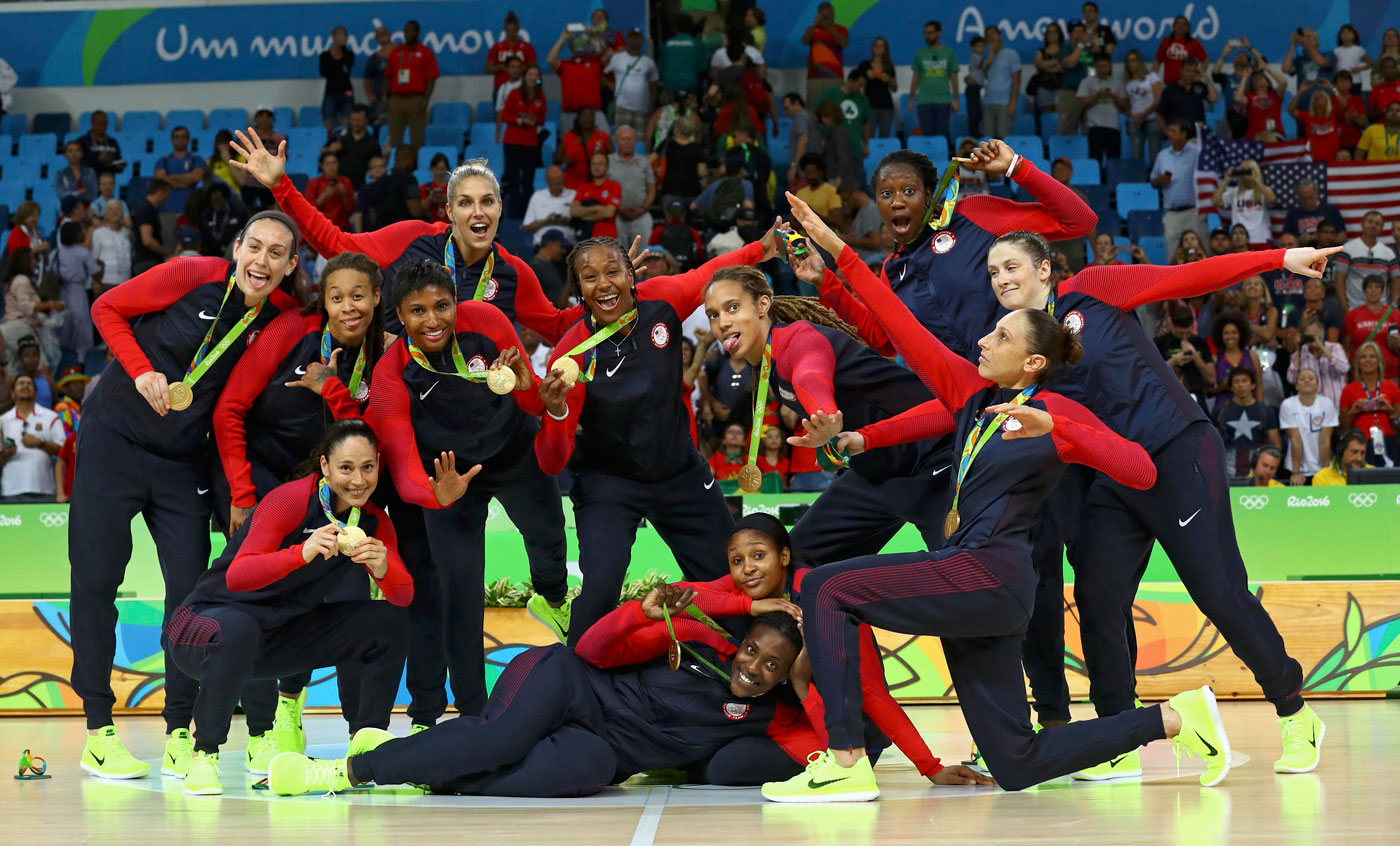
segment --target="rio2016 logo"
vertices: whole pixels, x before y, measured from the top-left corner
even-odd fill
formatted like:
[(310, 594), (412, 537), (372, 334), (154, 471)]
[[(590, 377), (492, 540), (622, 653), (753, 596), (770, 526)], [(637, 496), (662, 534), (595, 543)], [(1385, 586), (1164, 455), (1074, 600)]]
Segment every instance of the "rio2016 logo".
[(1305, 496), (1289, 496), (1287, 502), (1287, 506), (1291, 508), (1303, 508), (1326, 507), (1330, 507), (1330, 496), (1320, 496), (1309, 495)]

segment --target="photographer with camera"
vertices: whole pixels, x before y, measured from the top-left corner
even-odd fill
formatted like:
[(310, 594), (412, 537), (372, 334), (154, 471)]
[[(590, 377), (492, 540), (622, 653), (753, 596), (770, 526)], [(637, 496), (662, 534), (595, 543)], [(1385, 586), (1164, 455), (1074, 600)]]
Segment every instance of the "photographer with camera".
[(1347, 381), (1349, 365), (1346, 353), (1340, 343), (1327, 340), (1323, 319), (1318, 314), (1307, 314), (1296, 331), (1285, 330), (1282, 334), (1282, 344), (1290, 356), (1287, 378), (1288, 382), (1296, 387), (1299, 374), (1306, 369), (1316, 373), (1319, 383), (1317, 393), (1328, 399), (1335, 405), (1340, 405), (1341, 392)]
[(1228, 178), (1220, 181), (1213, 198), (1214, 205), (1223, 212), (1228, 211), (1232, 224), (1242, 226), (1247, 230), (1251, 249), (1264, 249), (1271, 238), (1269, 208), (1277, 199), (1273, 191), (1263, 182), (1259, 165), (1255, 160), (1247, 159), (1238, 167), (1228, 173)]
[(1170, 333), (1157, 336), (1155, 342), (1163, 357), (1172, 368), (1186, 389), (1203, 409), (1209, 409), (1206, 403), (1207, 389), (1215, 384), (1215, 369), (1208, 342), (1195, 334), (1195, 317), (1190, 309), (1183, 305), (1175, 305), (1170, 308)]

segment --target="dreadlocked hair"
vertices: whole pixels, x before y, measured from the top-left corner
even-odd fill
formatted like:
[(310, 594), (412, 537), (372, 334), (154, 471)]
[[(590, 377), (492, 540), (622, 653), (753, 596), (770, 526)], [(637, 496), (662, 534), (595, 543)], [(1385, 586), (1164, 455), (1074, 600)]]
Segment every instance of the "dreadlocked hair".
[(589, 249), (599, 247), (610, 249), (617, 253), (618, 259), (629, 275), (629, 285), (635, 287), (631, 262), (628, 257), (628, 252), (618, 240), (610, 237), (591, 237), (577, 242), (566, 259), (567, 271), (567, 278), (565, 286), (565, 295), (575, 297), (582, 301), (581, 287), (578, 279), (577, 260)]
[(735, 282), (756, 301), (760, 297), (767, 297), (772, 301), (767, 314), (774, 323), (804, 321), (844, 332), (861, 344), (866, 345), (858, 332), (815, 298), (795, 296), (776, 296), (763, 273), (752, 266), (734, 266), (718, 270), (706, 285), (706, 292), (717, 283), (728, 281)]

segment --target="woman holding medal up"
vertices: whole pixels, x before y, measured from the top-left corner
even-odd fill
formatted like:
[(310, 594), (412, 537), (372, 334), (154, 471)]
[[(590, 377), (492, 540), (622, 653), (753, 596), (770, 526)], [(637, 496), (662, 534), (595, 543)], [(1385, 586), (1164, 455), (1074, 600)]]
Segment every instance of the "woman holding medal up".
[[(476, 301), (456, 302), (453, 281), (440, 262), (416, 259), (402, 266), (394, 307), (406, 331), (377, 362), (366, 417), (380, 435), (398, 496), (423, 508), (428, 540), (439, 574), (447, 660), (456, 707), (462, 715), (479, 715), (486, 699), (483, 657), (485, 530), (489, 501), (494, 497), (515, 517), (530, 562), (532, 587), (548, 608), (563, 606), (566, 590), (564, 521), (558, 485), (538, 465), (533, 448), (541, 409), (536, 380), (513, 327), (499, 309)], [(466, 482), (478, 476), (468, 492)]]
[[(539, 393), (546, 411), (535, 447), (543, 472), (555, 475), (571, 465), (574, 477), (572, 489), (583, 589), (573, 603), (570, 643), (617, 605), (638, 526), (645, 517), (667, 543), (687, 579), (708, 579), (721, 575), (725, 540), (733, 522), (713, 475), (691, 439), (687, 396), (682, 394), (682, 321), (697, 308), (714, 262), (678, 276), (654, 277), (635, 284), (632, 263), (623, 247), (611, 237), (581, 240), (568, 257), (570, 289), (577, 292), (588, 312), (556, 344)], [(775, 255), (775, 232), (771, 232), (727, 257), (752, 265)]]
[[(394, 528), (384, 511), (369, 501), (379, 478), (379, 449), (373, 430), (363, 420), (353, 419), (331, 423), (314, 451), (317, 471), (272, 489), (260, 502), (215, 563), (201, 577), (165, 629), (163, 640), (174, 663), (200, 682), (195, 704), (195, 751), (183, 784), (186, 795), (220, 795), (219, 747), (225, 742), (234, 708), (247, 684), (297, 674), (328, 664), (356, 665), (362, 717), (351, 721), (351, 731), (388, 726), (407, 641), (405, 612), (414, 586), (398, 554)], [(348, 575), (388, 601), (372, 601), (368, 591), (353, 601), (338, 598)]]
[[(83, 700), (89, 734), (80, 765), (91, 774), (111, 779), (147, 776), (150, 767), (131, 755), (118, 739), (111, 715), (115, 698), (109, 682), (115, 650), (116, 596), (131, 554), (131, 520), (142, 514), (155, 542), (165, 580), (167, 620), (209, 564), (211, 499), (207, 449), (215, 403), (235, 364), (281, 309), (297, 304), (278, 289), (296, 271), (299, 237), (294, 223), (279, 211), (255, 214), (234, 242), (233, 263), (213, 258), (189, 258), (160, 265), (104, 293), (93, 306), (94, 323), (117, 360), (84, 403), (84, 423), (77, 441), (76, 475), (70, 509), (71, 618), (74, 659), (72, 684)], [(197, 685), (170, 662), (167, 654), (164, 715), (168, 733), (187, 732)], [(174, 738), (166, 741), (173, 758), (187, 753), (187, 742)]]

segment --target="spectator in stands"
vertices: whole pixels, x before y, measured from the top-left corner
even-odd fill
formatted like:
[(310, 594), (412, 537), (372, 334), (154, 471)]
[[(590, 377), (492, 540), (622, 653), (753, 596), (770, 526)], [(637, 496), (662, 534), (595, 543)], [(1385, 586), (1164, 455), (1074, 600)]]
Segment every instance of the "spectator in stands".
[(323, 152), (335, 153), (339, 162), (340, 173), (350, 181), (356, 191), (364, 185), (370, 159), (380, 153), (380, 146), (373, 133), (369, 131), (369, 110), (365, 105), (355, 104), (350, 109), (347, 125), (333, 134), (329, 143), (323, 148)]
[(1297, 371), (1296, 385), (1298, 393), (1283, 400), (1279, 410), (1279, 427), (1288, 441), (1288, 460), (1291, 473), (1290, 484), (1301, 485), (1324, 466), (1331, 464), (1331, 442), (1333, 430), (1339, 425), (1338, 409), (1331, 399), (1321, 393), (1318, 373), (1308, 368)]
[(783, 97), (783, 110), (790, 120), (789, 139), (789, 152), (791, 160), (787, 174), (787, 182), (791, 186), (797, 182), (801, 173), (798, 163), (808, 152), (822, 156), (824, 148), (824, 138), (819, 123), (805, 107), (805, 102), (799, 93), (789, 93)]
[(1362, 134), (1357, 144), (1358, 154), (1368, 161), (1400, 161), (1400, 100), (1394, 100), (1386, 106), (1383, 113), (1383, 120), (1368, 127)]
[[(1366, 434), (1366, 458), (1374, 466), (1392, 466), (1397, 455), (1392, 418), (1400, 404), (1400, 387), (1393, 381), (1384, 377), (1382, 346), (1374, 340), (1362, 343), (1354, 353), (1351, 382), (1344, 387), (1339, 405), (1340, 413), (1340, 425), (1344, 428), (1355, 428)], [(1375, 447), (1378, 440), (1383, 447), (1384, 455)]]
[(1184, 16), (1177, 16), (1173, 21), (1171, 35), (1161, 39), (1156, 54), (1153, 70), (1161, 75), (1164, 85), (1170, 86), (1182, 76), (1188, 59), (1194, 59), (1200, 63), (1207, 61), (1208, 57), (1202, 44), (1191, 35), (1189, 19)]
[(1322, 202), (1317, 184), (1312, 179), (1302, 179), (1297, 183), (1296, 193), (1298, 204), (1288, 210), (1283, 229), (1284, 233), (1296, 236), (1299, 245), (1310, 246), (1316, 245), (1316, 234), (1318, 225), (1325, 220), (1332, 222), (1334, 226), (1344, 228), (1344, 222), (1339, 209), (1334, 205)]
[(1195, 176), (1199, 147), (1188, 143), (1191, 125), (1179, 118), (1166, 123), (1166, 137), (1169, 145), (1159, 151), (1150, 174), (1150, 183), (1162, 192), (1163, 225), (1165, 243), (1179, 243), (1184, 231), (1194, 231), (1200, 239), (1205, 231), (1205, 222), (1196, 207)]
[(539, 68), (531, 65), (523, 74), (519, 83), (506, 97), (499, 117), (505, 126), (504, 150), (505, 166), (503, 183), (505, 212), (509, 217), (520, 218), (525, 214), (533, 188), (536, 170), (540, 157), (540, 133), (546, 118), (547, 106)]
[[(957, 175), (960, 184), (959, 195), (961, 197), (989, 194), (988, 174), (984, 171), (971, 169), (964, 164), (960, 164)], [(963, 159), (970, 159), (971, 153), (978, 145), (977, 140), (969, 136), (961, 138), (957, 143), (955, 155)]]
[(265, 106), (260, 106), (254, 111), (253, 120), (253, 127), (262, 141), (271, 150), (275, 150), (283, 142), (287, 140), (286, 135), (275, 128), (276, 115), (272, 108)]
[(1199, 235), (1194, 230), (1188, 229), (1181, 232), (1168, 265), (1178, 265), (1200, 260), (1206, 257)]
[(1313, 90), (1309, 107), (1295, 112), (1295, 116), (1301, 131), (1308, 137), (1310, 153), (1314, 161), (1329, 162), (1334, 160), (1341, 145), (1342, 118), (1336, 101), (1324, 90)]
[(574, 123), (561, 137), (556, 149), (554, 161), (564, 169), (566, 186), (576, 190), (590, 178), (590, 158), (597, 153), (610, 154), (614, 149), (611, 138), (607, 133), (596, 127), (596, 112), (594, 108), (585, 106), (578, 110)]
[[(1084, 76), (1077, 89), (1078, 103), (1083, 108), (1083, 120), (1089, 144), (1089, 156), (1102, 162), (1109, 158), (1116, 159), (1121, 157), (1120, 113), (1128, 113), (1130, 102), (1123, 84), (1113, 74), (1111, 57), (1106, 53), (1099, 53), (1093, 58), (1094, 76)], [(1060, 129), (1064, 128), (1062, 112)]]
[(569, 249), (569, 245), (562, 230), (553, 228), (543, 232), (535, 250), (528, 262), (538, 278), (542, 289), (551, 302), (562, 307), (564, 288), (564, 278), (560, 269)]
[(825, 165), (821, 157), (808, 153), (799, 164), (803, 170), (807, 183), (804, 187), (794, 192), (797, 197), (807, 203), (829, 227), (838, 232), (842, 230), (842, 203), (836, 187), (827, 182)]
[[(374, 34), (376, 49), (367, 57), (364, 72), (364, 78), (367, 108), (370, 117), (376, 125), (383, 119), (386, 113), (388, 98), (388, 60), (395, 47), (392, 41), (392, 36), (387, 27), (381, 25), (376, 27)], [(356, 188), (361, 187), (362, 182), (356, 184)]]
[[(595, 111), (603, 106), (601, 94), (603, 67), (601, 56), (589, 52), (590, 39), (586, 33), (573, 33), (566, 27), (546, 56), (547, 65), (560, 77), (561, 95), (561, 114), (558, 122), (559, 132), (567, 134), (573, 127), (576, 120), (582, 110)], [(562, 48), (567, 41), (570, 45), (571, 54), (568, 60), (561, 60), (560, 55)]]
[(1372, 65), (1372, 59), (1361, 44), (1358, 32), (1350, 23), (1339, 26), (1336, 38), (1336, 45), (1332, 53), (1334, 78), (1343, 71), (1364, 70)]
[(1118, 258), (1118, 249), (1114, 240), (1114, 236), (1107, 232), (1099, 232), (1092, 237), (1092, 259), (1090, 263), (1095, 266), (1105, 266), (1124, 265), (1125, 263)]
[(409, 129), (409, 146), (415, 150), (424, 145), (429, 103), (440, 73), (435, 54), (430, 48), (419, 42), (420, 26), (416, 19), (405, 22), (403, 29), (404, 42), (393, 48), (389, 55), (386, 70), (387, 74), (389, 145), (396, 148), (401, 145), (405, 126)]
[[(1275, 479), (1275, 475), (1282, 462), (1282, 451), (1272, 446), (1263, 446), (1255, 452), (1253, 463), (1249, 476), (1252, 486), (1259, 487), (1283, 487), (1284, 485)], [(1304, 484), (1305, 477), (1298, 473), (1295, 478), (1300, 481), (1289, 480), (1293, 484), (1299, 485)]]
[[(924, 24), (923, 31), (925, 46), (916, 52), (913, 59), (910, 87), (911, 95), (907, 99), (906, 108), (916, 112), (921, 133), (925, 136), (950, 136), (951, 116), (958, 108), (958, 59), (953, 49), (941, 43), (942, 22), (930, 19)], [(985, 80), (985, 69), (979, 70)]]
[(189, 152), (190, 134), (186, 127), (178, 126), (172, 129), (170, 137), (172, 152), (163, 156), (156, 161), (153, 173), (167, 182), (173, 190), (167, 198), (166, 210), (179, 211), (183, 209), (189, 193), (189, 189), (195, 187), (203, 180), (205, 173), (203, 162)]
[(654, 174), (649, 162), (645, 157), (636, 154), (636, 132), (630, 124), (619, 123), (617, 134), (618, 150), (608, 157), (608, 174), (621, 187), (621, 203), (615, 220), (619, 240), (625, 245), (630, 245), (635, 237), (648, 239), (654, 226), (653, 220), (649, 210), (655, 199), (656, 187)]
[(574, 190), (566, 187), (564, 171), (556, 165), (550, 165), (545, 172), (546, 187), (533, 192), (528, 202), (523, 221), (523, 230), (533, 235), (534, 245), (539, 248), (548, 232), (557, 232), (566, 246), (573, 243), (570, 208), (575, 196)]
[(605, 68), (604, 82), (614, 91), (614, 117), (611, 123), (615, 133), (623, 125), (631, 126), (637, 134), (644, 131), (656, 98), (657, 87), (660, 77), (655, 62), (643, 53), (644, 39), (641, 30), (634, 28), (626, 35), (625, 52), (614, 52)]
[(332, 42), (329, 49), (321, 53), (319, 60), (319, 74), (325, 81), (321, 108), (323, 125), (328, 133), (334, 126), (344, 124), (354, 103), (354, 95), (351, 74), (354, 62), (354, 55), (348, 48), (348, 30), (343, 26), (336, 26), (332, 32)]
[(1254, 331), (1250, 345), (1267, 344), (1273, 340), (1277, 332), (1279, 316), (1278, 310), (1272, 302), (1270, 292), (1262, 276), (1257, 275), (1245, 279), (1240, 285), (1244, 300), (1241, 311)]
[[(113, 287), (129, 279), (131, 275), (132, 245), (130, 222), (123, 213), (121, 206), (114, 202), (107, 204), (99, 218), (100, 224), (92, 231), (92, 255), (101, 265), (103, 269), (101, 284), (102, 289)], [(228, 196), (226, 187), (223, 196)]]
[(1341, 392), (1348, 380), (1349, 362), (1342, 344), (1327, 339), (1327, 329), (1321, 317), (1314, 313), (1308, 313), (1302, 320), (1296, 331), (1285, 332), (1283, 336), (1283, 346), (1290, 354), (1287, 376), (1288, 382), (1296, 387), (1298, 375), (1302, 370), (1311, 370), (1319, 380), (1318, 393), (1328, 399), (1336, 406), (1340, 407)]
[(54, 501), (57, 488), (53, 460), (61, 450), (65, 437), (62, 424), (56, 412), (36, 403), (37, 392), (35, 379), (28, 375), (20, 375), (13, 382), (14, 407), (0, 416), (0, 433), (4, 434), (0, 447), (0, 503), (34, 503)]
[(771, 158), (759, 142), (761, 131), (746, 123), (739, 123), (733, 127), (730, 133), (730, 146), (724, 153), (724, 163), (726, 171), (740, 174), (752, 185), (755, 208), (766, 217), (771, 209), (769, 185), (772, 168)]
[(1381, 50), (1372, 63), (1371, 84), (1373, 89), (1383, 83), (1384, 79), (1380, 72), (1380, 67), (1386, 58), (1393, 58), (1400, 61), (1400, 31), (1393, 27), (1389, 27), (1383, 31), (1381, 39)]
[(36, 289), (34, 253), (30, 247), (20, 247), (8, 252), (4, 265), (4, 308), (0, 331), (4, 341), (6, 360), (15, 362), (21, 350), (21, 341), (27, 337), (35, 340), (35, 366), (41, 356), (51, 362), (58, 362), (60, 354), (56, 330), (64, 321), (63, 312), (67, 305), (61, 300), (42, 300)]
[(1252, 72), (1247, 85), (1237, 87), (1234, 96), (1234, 102), (1245, 107), (1246, 127), (1244, 137), (1251, 140), (1264, 140), (1259, 135), (1265, 132), (1278, 133), (1282, 131), (1281, 109), (1287, 85), (1286, 79), (1268, 66), (1264, 66)]
[(160, 209), (169, 199), (172, 191), (171, 183), (158, 175), (147, 183), (145, 199), (132, 210), (131, 218), (133, 223), (132, 276), (138, 275), (160, 263), (169, 255), (169, 250), (164, 246)]
[(1124, 89), (1128, 97), (1127, 124), (1131, 157), (1140, 160), (1144, 158), (1144, 146), (1148, 160), (1155, 161), (1161, 146), (1163, 130), (1155, 117), (1162, 88), (1160, 76), (1149, 70), (1140, 51), (1132, 49), (1124, 57)]
[[(309, 180), (303, 192), (308, 201), (319, 210), (339, 229), (348, 231), (351, 214), (355, 207), (355, 191), (349, 179), (339, 173), (339, 163), (337, 155), (332, 152), (322, 152), (319, 159), (319, 175)], [(442, 169), (445, 174), (446, 164), (444, 159)], [(445, 204), (445, 197), (440, 205)]]
[(18, 75), (10, 64), (0, 57), (0, 117), (9, 111), (13, 101), (13, 91), (18, 81)]
[(597, 151), (588, 158), (589, 179), (577, 187), (570, 212), (578, 229), (591, 231), (587, 237), (617, 237), (616, 215), (621, 204), (621, 186), (609, 177), (609, 161), (607, 152)]
[(1263, 401), (1259, 375), (1262, 371), (1257, 353), (1246, 345), (1252, 334), (1252, 328), (1237, 311), (1227, 310), (1214, 319), (1211, 338), (1216, 365), (1215, 387), (1209, 392), (1215, 395), (1214, 409), (1218, 412), (1225, 403), (1233, 388), (1228, 377), (1232, 371), (1242, 368), (1252, 370), (1255, 375), (1254, 384), (1257, 399)]
[(1209, 389), (1214, 386), (1216, 378), (1215, 370), (1209, 346), (1206, 341), (1195, 334), (1195, 318), (1190, 309), (1182, 305), (1175, 305), (1170, 311), (1170, 333), (1156, 336), (1155, 342), (1163, 357), (1173, 369), (1186, 389), (1204, 409)]
[[(866, 74), (865, 94), (871, 105), (873, 130), (872, 135), (876, 137), (893, 137), (897, 134), (894, 130), (896, 111), (894, 93), (898, 87), (896, 69), (890, 54), (888, 42), (883, 36), (876, 36), (872, 42), (872, 56), (857, 66), (857, 71)], [(953, 75), (950, 79), (954, 92), (956, 92), (956, 66), (954, 64)]]
[(7, 254), (23, 247), (30, 248), (36, 260), (43, 260), (51, 246), (39, 233), (40, 207), (32, 200), (24, 200), (17, 207), (11, 217), (11, 228), (7, 236), (5, 249)]
[(969, 42), (969, 55), (968, 73), (963, 77), (964, 95), (966, 100), (970, 134), (980, 137), (982, 122), (982, 94), (987, 82), (987, 65), (988, 55), (986, 38), (975, 34)]
[(1400, 374), (1400, 359), (1396, 356), (1400, 348), (1400, 312), (1393, 303), (1381, 301), (1387, 287), (1387, 279), (1379, 274), (1369, 274), (1363, 281), (1363, 302), (1346, 313), (1343, 335), (1343, 345), (1354, 361), (1357, 353), (1367, 342), (1374, 342), (1381, 351), (1385, 377), (1392, 379)]
[(99, 174), (121, 172), (125, 167), (119, 143), (108, 134), (109, 118), (104, 110), (95, 110), (90, 117), (90, 130), (76, 140), (81, 147), (83, 163)]
[(721, 167), (717, 178), (713, 179), (691, 204), (690, 209), (711, 227), (722, 230), (729, 228), (737, 217), (740, 209), (745, 206), (753, 207), (754, 201), (753, 183), (744, 178), (742, 168)]
[(1367, 435), (1356, 429), (1348, 429), (1340, 435), (1336, 454), (1331, 463), (1316, 474), (1311, 481), (1311, 486), (1346, 486), (1348, 471), (1354, 468), (1368, 468), (1375, 466), (1367, 462), (1367, 456), (1370, 451)]
[(1369, 116), (1374, 120), (1378, 120), (1383, 116), (1386, 109), (1391, 103), (1400, 101), (1400, 59), (1388, 56), (1379, 61), (1379, 82), (1373, 77), (1373, 87), (1368, 100)]
[(729, 133), (731, 127), (739, 123), (747, 123), (753, 126), (762, 126), (758, 111), (751, 105), (745, 96), (743, 88), (738, 83), (731, 83), (721, 89), (722, 102), (715, 114), (710, 128), (712, 137), (721, 138)]
[[(1088, 45), (1087, 32), (1082, 21), (1070, 21), (1068, 42), (1065, 47), (1067, 52), (1061, 60), (1060, 83), (1056, 96), (1055, 110), (1059, 116), (1057, 135), (1079, 135), (1083, 109), (1080, 90), (1081, 83), (1087, 78), (1094, 56)], [(1105, 78), (1111, 78), (1112, 62), (1109, 58), (1109, 73)]]
[(1100, 21), (1098, 4), (1091, 0), (1082, 4), (1081, 9), (1082, 20), (1086, 31), (1085, 46), (1091, 56), (1100, 52), (1107, 53), (1111, 56), (1116, 46), (1116, 37), (1111, 26)]
[(372, 231), (400, 221), (422, 217), (419, 187), (413, 175), (416, 159), (416, 150), (402, 146), (395, 150), (394, 170), (386, 171), (385, 157), (377, 156), (370, 160), (367, 184), (357, 193), (356, 210), (352, 220), (357, 231)]
[(216, 183), (207, 190), (207, 205), (199, 221), (202, 247), (205, 255), (212, 256), (228, 256), (233, 242), (246, 223), (249, 215), (234, 202), (227, 186), (221, 183)]
[(77, 221), (67, 221), (59, 227), (59, 246), (54, 264), (61, 278), (60, 296), (65, 304), (64, 321), (56, 330), (61, 348), (74, 354), (81, 363), (93, 345), (93, 325), (90, 312), (91, 298), (89, 294), (96, 281), (100, 283), (102, 270), (85, 244), (86, 234), (84, 225)]
[(114, 173), (108, 172), (98, 174), (98, 196), (91, 201), (90, 209), (95, 220), (101, 220), (105, 214), (106, 206), (113, 203), (120, 209), (120, 218), (126, 221), (126, 225), (130, 226), (129, 209), (125, 202), (116, 196), (116, 181)]
[(206, 173), (205, 184), (209, 187), (221, 183), (228, 187), (241, 205), (242, 176), (228, 163), (237, 157), (232, 148), (233, 134), (224, 128), (216, 133), (213, 150), (206, 161)]
[(1274, 408), (1262, 402), (1258, 395), (1260, 390), (1255, 369), (1245, 366), (1230, 369), (1225, 381), (1229, 386), (1229, 393), (1220, 395), (1224, 402), (1217, 401), (1216, 422), (1224, 438), (1227, 458), (1227, 467), (1233, 475), (1246, 475), (1250, 469), (1250, 457), (1256, 449), (1267, 444), (1281, 448), (1278, 413)]
[(1326, 284), (1320, 279), (1310, 279), (1305, 281), (1303, 289), (1304, 303), (1300, 322), (1310, 316), (1315, 316), (1324, 323), (1326, 340), (1332, 342), (1340, 342), (1341, 332), (1345, 317), (1336, 297), (1327, 295)]
[(1400, 268), (1395, 251), (1379, 240), (1385, 225), (1384, 216), (1376, 209), (1363, 215), (1361, 235), (1346, 242), (1342, 251), (1333, 257), (1333, 284), (1337, 298), (1344, 312), (1358, 305), (1364, 297), (1362, 287), (1365, 279), (1374, 274), (1380, 276), (1389, 295), (1381, 295), (1386, 302), (1395, 302), (1400, 289), (1394, 282), (1400, 281)]
[(1206, 103), (1216, 103), (1220, 97), (1208, 75), (1202, 79), (1200, 63), (1194, 58), (1187, 58), (1181, 62), (1180, 74), (1170, 83), (1164, 83), (1158, 106), (1158, 117), (1165, 126), (1176, 120), (1184, 120), (1189, 127), (1205, 121)]
[(695, 34), (694, 23), (688, 18), (679, 15), (673, 22), (677, 32), (663, 44), (660, 51), (661, 79), (663, 87), (674, 95), (684, 92), (694, 92), (698, 89), (701, 78), (710, 65), (711, 57)]
[(853, 217), (849, 229), (841, 232), (842, 239), (857, 251), (863, 261), (869, 262), (873, 261), (882, 263), (887, 254), (882, 248), (883, 239), (882, 235), (883, 223), (875, 202), (863, 186), (849, 193), (850, 205)]
[(1362, 133), (1368, 126), (1365, 101), (1361, 95), (1354, 90), (1354, 77), (1350, 71), (1340, 70), (1335, 75), (1333, 92), (1334, 106), (1340, 125), (1340, 149), (1354, 150), (1359, 143)]
[(1058, 22), (1051, 21), (1044, 27), (1042, 47), (1036, 50), (1033, 59), (1036, 72), (1031, 78), (1026, 89), (1028, 107), (1033, 116), (1036, 133), (1040, 134), (1042, 130), (1042, 114), (1056, 111), (1064, 63), (1072, 48), (1066, 45), (1063, 29)]
[(755, 211), (751, 203), (740, 206), (733, 218), (724, 220), (716, 225), (717, 232), (710, 239), (706, 245), (707, 255), (721, 255), (743, 247), (746, 241), (740, 233), (740, 226), (750, 227), (756, 219)]
[(1230, 244), (1229, 251), (1233, 253), (1238, 253), (1247, 252), (1251, 246), (1251, 240), (1249, 231), (1247, 227), (1240, 223), (1235, 223), (1230, 228)]
[(523, 67), (536, 65), (536, 55), (533, 46), (528, 42), (520, 38), (520, 26), (518, 17), (514, 11), (508, 11), (504, 17), (502, 37), (493, 44), (487, 52), (485, 67), (485, 72), (493, 74), (493, 86), (498, 89), (507, 81), (506, 68), (507, 62), (512, 58), (517, 58)]
[(668, 204), (671, 197), (679, 198), (684, 209), (703, 189), (703, 183), (708, 177), (708, 167), (703, 147), (698, 140), (697, 118), (692, 114), (676, 119), (672, 127), (670, 136), (660, 149), (658, 158), (664, 160), (665, 172), (661, 191)]
[(610, 26), (609, 16), (606, 10), (600, 7), (595, 7), (590, 16), (590, 28), (588, 32), (591, 52), (606, 57), (609, 53), (622, 51), (625, 45), (624, 36), (620, 31)]
[(710, 456), (708, 460), (715, 479), (721, 483), (721, 487), (727, 494), (736, 492), (738, 474), (746, 463), (746, 451), (747, 429), (739, 424), (735, 423), (726, 426), (720, 448)]
[(700, 233), (686, 223), (687, 205), (681, 197), (669, 197), (664, 200), (665, 223), (654, 228), (648, 241), (650, 245), (660, 246), (674, 258), (680, 270), (691, 270), (698, 266), (705, 260), (706, 254)]
[(987, 65), (987, 83), (982, 95), (984, 115), (984, 134), (990, 137), (1000, 138), (1010, 134), (1021, 87), (1021, 60), (1014, 50), (1005, 47), (1000, 29), (992, 25), (985, 30), (988, 54)]
[(447, 221), (447, 188), (450, 165), (447, 154), (439, 152), (434, 155), (429, 165), (430, 181), (419, 186), (419, 195), (422, 212), (430, 223)]
[(1233, 226), (1243, 226), (1247, 233), (1249, 247), (1262, 250), (1271, 239), (1269, 208), (1277, 199), (1274, 193), (1263, 181), (1258, 162), (1248, 158), (1226, 178), (1221, 179), (1214, 194), (1213, 202), (1215, 206), (1228, 214)]
[(1231, 238), (1229, 229), (1223, 226), (1219, 226), (1211, 230), (1209, 237), (1209, 253), (1211, 256), (1222, 255), (1231, 252), (1231, 246), (1230, 242)]
[(808, 46), (807, 79), (806, 100), (815, 104), (822, 93), (828, 88), (841, 87), (844, 74), (843, 51), (849, 40), (849, 33), (846, 27), (835, 24), (834, 8), (830, 2), (823, 2), (818, 5), (815, 20), (802, 34), (801, 43)]
[(865, 94), (867, 77), (862, 73), (853, 69), (843, 86), (827, 87), (813, 104), (819, 116), (824, 103), (833, 102), (839, 107), (843, 120), (843, 125), (853, 154), (863, 160), (868, 154), (868, 142), (871, 135), (871, 105)]
[(200, 233), (198, 228), (192, 225), (182, 224), (176, 228), (175, 232), (177, 253), (175, 258), (197, 258), (202, 256)]
[[(1242, 139), (1246, 137), (1247, 125), (1247, 102), (1236, 99), (1240, 91), (1248, 91), (1254, 71), (1267, 64), (1261, 55), (1250, 44), (1247, 38), (1241, 37), (1228, 40), (1210, 71), (1210, 75), (1218, 87), (1222, 99), (1226, 106), (1226, 111), (1221, 132), (1231, 138)], [(1223, 63), (1233, 52), (1234, 56), (1232, 64), (1233, 74), (1222, 73)]]
[(787, 447), (783, 430), (776, 425), (765, 425), (763, 429), (760, 449), (756, 462), (764, 478), (763, 490), (781, 491), (786, 484), (788, 474), (789, 462), (787, 455)]
[(703, 368), (706, 375), (704, 396), (709, 412), (707, 416), (713, 423), (716, 430), (723, 431), (727, 425), (737, 425), (747, 434), (753, 422), (753, 394), (756, 383), (756, 372), (753, 366), (743, 360), (720, 354), (707, 360)]
[(1317, 31), (1309, 26), (1290, 32), (1289, 45), (1280, 66), (1283, 74), (1295, 76), (1295, 90), (1303, 103), (1311, 103), (1311, 91), (1319, 89), (1321, 80), (1330, 80), (1332, 76), (1332, 59), (1320, 51), (1320, 41)]
[(845, 128), (845, 124), (840, 105), (828, 100), (817, 109), (817, 117), (822, 126), (824, 171), (838, 191), (850, 191), (852, 186), (862, 185), (864, 181), (862, 162), (857, 148), (853, 149), (849, 134)]
[(81, 146), (77, 140), (67, 142), (64, 147), (65, 166), (55, 171), (53, 178), (54, 189), (60, 200), (69, 196), (76, 196), (89, 203), (98, 195), (98, 179), (95, 171), (83, 163), (83, 155)]

